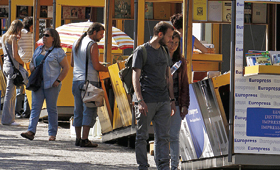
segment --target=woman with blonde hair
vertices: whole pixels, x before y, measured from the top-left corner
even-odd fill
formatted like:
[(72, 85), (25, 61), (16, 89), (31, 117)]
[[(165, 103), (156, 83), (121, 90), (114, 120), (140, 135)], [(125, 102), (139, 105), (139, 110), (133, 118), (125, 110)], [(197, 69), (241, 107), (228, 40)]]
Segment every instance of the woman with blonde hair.
[(22, 21), (18, 20), (14, 20), (11, 24), (11, 25), (7, 31), (2, 37), (2, 43), (4, 55), (4, 58), (3, 71), (7, 81), (6, 84), (7, 84), (6, 89), (6, 94), (4, 98), (4, 102), (2, 114), (2, 118), (1, 122), (3, 125), (7, 125), (18, 126), (19, 124), (15, 122), (15, 107), (16, 91), (16, 87), (13, 83), (13, 74), (14, 70), (13, 66), (18, 69), (23, 69), (24, 62), (22, 60), (19, 55), (18, 50), (18, 46), (17, 42), (21, 37), (21, 30), (23, 27)]

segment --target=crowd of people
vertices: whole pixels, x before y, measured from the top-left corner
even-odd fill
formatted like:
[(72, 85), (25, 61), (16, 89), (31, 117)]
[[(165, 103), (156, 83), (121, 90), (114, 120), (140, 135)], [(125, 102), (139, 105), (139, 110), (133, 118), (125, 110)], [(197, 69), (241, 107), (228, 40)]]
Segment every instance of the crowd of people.
[[(97, 107), (88, 107), (83, 101), (81, 95), (81, 90), (86, 79), (96, 87), (100, 87), (99, 77), (98, 72), (107, 72), (108, 68), (100, 64), (99, 59), (99, 51), (97, 43), (102, 39), (105, 30), (102, 24), (95, 22), (88, 29), (79, 39), (74, 42), (71, 58), (71, 63), (69, 64), (64, 51), (61, 47), (60, 37), (57, 31), (51, 28), (47, 28), (43, 35), (43, 45), (36, 48), (32, 56), (32, 44), (33, 20), (31, 16), (22, 21), (14, 20), (8, 30), (2, 37), (4, 57), (3, 72), (7, 80), (6, 95), (5, 94), (1, 123), (4, 125), (19, 125), (15, 120), (16, 117), (29, 117), (29, 125), (26, 132), (21, 133), (21, 136), (30, 140), (34, 139), (36, 133), (36, 129), (44, 100), (46, 100), (48, 116), (48, 129), (49, 141), (55, 141), (58, 129), (58, 120), (57, 101), (59, 93), (61, 89), (62, 83), (68, 72), (70, 65), (73, 67), (73, 76), (72, 93), (74, 97), (74, 117), (73, 126), (75, 127), (76, 137), (75, 145), (82, 147), (98, 147), (96, 143), (91, 142), (88, 138), (90, 128), (94, 126), (97, 116)], [(139, 164), (138, 168), (142, 170), (148, 169), (147, 153), (146, 149), (149, 136), (148, 129), (151, 122), (153, 122), (155, 147), (154, 152), (154, 159), (158, 169), (178, 169), (180, 152), (179, 151), (179, 134), (181, 126), (181, 122), (188, 113), (188, 109), (190, 101), (187, 71), (187, 63), (182, 54), (182, 14), (175, 14), (170, 19), (172, 25), (162, 21), (156, 24), (153, 31), (153, 37), (147, 42), (143, 44), (146, 51), (147, 58), (145, 64), (143, 61), (143, 47), (136, 48), (133, 53), (132, 70), (132, 80), (134, 91), (133, 98), (137, 123), (135, 149), (137, 163)], [(30, 110), (27, 98), (25, 92), (24, 86), (16, 87), (13, 83), (13, 71), (12, 63), (17, 68), (24, 67), (26, 62), (30, 62), (29, 68), (32, 73), (38, 65), (43, 64), (43, 78), (40, 88), (36, 91), (32, 91), (32, 106)], [(207, 50), (193, 35), (193, 46), (200, 49), (204, 54)], [(179, 69), (171, 76), (170, 67), (179, 60), (182, 63)], [(86, 60), (87, 52), (89, 55), (89, 61), (86, 68)], [(169, 155), (171, 155), (171, 166)], [(10, 60), (8, 55), (12, 56)]]

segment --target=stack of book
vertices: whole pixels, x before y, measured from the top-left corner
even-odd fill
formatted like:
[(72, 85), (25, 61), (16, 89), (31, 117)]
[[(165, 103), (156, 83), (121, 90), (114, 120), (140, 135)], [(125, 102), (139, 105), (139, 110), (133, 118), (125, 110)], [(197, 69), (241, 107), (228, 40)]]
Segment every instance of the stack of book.
[(249, 50), (248, 53), (245, 54), (246, 58), (247, 66), (262, 65), (272, 65), (272, 62), (268, 51), (259, 51)]

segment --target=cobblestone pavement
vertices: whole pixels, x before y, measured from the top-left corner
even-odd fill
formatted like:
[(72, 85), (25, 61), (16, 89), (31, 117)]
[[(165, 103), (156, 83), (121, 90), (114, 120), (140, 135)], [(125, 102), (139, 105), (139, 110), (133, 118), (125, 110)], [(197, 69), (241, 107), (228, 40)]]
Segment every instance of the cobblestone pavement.
[[(20, 169), (31, 170), (84, 170), (92, 169), (97, 170), (132, 170), (137, 169), (137, 166), (134, 149), (128, 147), (120, 146), (116, 144), (112, 144), (102, 143), (100, 139), (94, 139), (94, 141), (100, 145), (96, 148), (83, 148), (74, 146), (75, 137), (71, 137), (69, 127), (59, 127), (56, 141), (48, 141), (47, 124), (42, 122), (38, 122), (37, 132), (34, 140), (32, 141), (25, 139), (20, 136), (20, 133), (25, 132), (28, 126), (28, 119), (16, 119), (16, 121), (22, 125), (20, 126), (4, 126), (0, 123), (0, 169), (6, 169), (16, 170)], [(149, 162), (151, 166), (150, 170), (157, 170), (152, 156), (148, 154)]]

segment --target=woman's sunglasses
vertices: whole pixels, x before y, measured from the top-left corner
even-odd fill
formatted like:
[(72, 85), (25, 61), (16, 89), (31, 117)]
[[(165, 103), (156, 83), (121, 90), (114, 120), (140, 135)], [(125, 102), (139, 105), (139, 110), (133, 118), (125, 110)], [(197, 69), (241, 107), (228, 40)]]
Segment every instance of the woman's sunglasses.
[(50, 36), (49, 34), (43, 34), (43, 36), (47, 37), (51, 37)]

